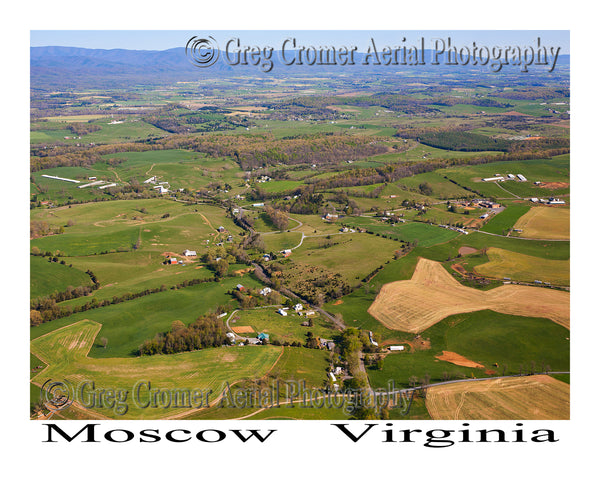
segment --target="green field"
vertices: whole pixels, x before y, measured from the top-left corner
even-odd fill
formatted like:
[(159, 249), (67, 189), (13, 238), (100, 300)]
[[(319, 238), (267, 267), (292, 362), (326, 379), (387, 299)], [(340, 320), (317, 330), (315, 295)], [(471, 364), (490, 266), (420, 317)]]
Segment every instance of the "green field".
[[(98, 412), (111, 418), (154, 419), (182, 412), (183, 408), (166, 408), (167, 403), (156, 402), (154, 408), (147, 387), (141, 390), (137, 398), (137, 405), (134, 399), (137, 382), (150, 382), (153, 389), (193, 389), (201, 391), (212, 390), (208, 398), (209, 402), (215, 400), (227, 383), (231, 384), (243, 379), (263, 375), (273, 366), (281, 352), (281, 348), (265, 346), (259, 347), (229, 347), (215, 348), (186, 353), (126, 359), (120, 358), (93, 359), (86, 356), (102, 326), (94, 321), (84, 320), (66, 328), (35, 339), (31, 343), (31, 351), (48, 363), (49, 367), (32, 379), (33, 384), (42, 385), (47, 379), (60, 379), (76, 387), (85, 382), (93, 382), (96, 389), (118, 389), (130, 392), (129, 400), (124, 401), (120, 411), (118, 402), (114, 408), (93, 408)], [(83, 393), (80, 399), (75, 392), (75, 399), (91, 406), (91, 400)]]
[[(252, 310), (243, 310), (236, 313), (229, 323), (230, 327), (243, 326), (250, 326), (254, 328), (255, 333), (244, 333), (240, 335), (250, 337), (254, 337), (260, 332), (269, 334), (269, 341), (290, 342), (299, 342), (304, 344), (306, 340), (308, 331), (312, 332), (314, 336), (329, 339), (338, 332), (331, 328), (331, 325), (318, 314), (310, 317), (302, 316), (297, 315), (292, 309), (288, 310), (288, 315), (284, 317), (275, 311), (278, 307), (262, 308)], [(311, 328), (300, 324), (308, 320), (306, 319), (311, 317), (314, 324)]]
[(503, 211), (493, 216), (481, 229), (481, 231), (503, 235), (505, 235), (514, 225), (521, 216), (528, 212), (531, 207), (529, 204), (508, 204)]
[[(487, 310), (483, 311), (451, 316), (422, 333), (421, 337), (431, 341), (431, 349), (425, 350), (394, 352), (385, 356), (383, 370), (367, 370), (372, 386), (385, 388), (391, 379), (398, 385), (408, 386), (410, 377), (414, 376), (419, 379), (428, 375), (432, 383), (443, 380), (445, 373), (451, 378), (484, 377), (490, 376), (484, 371), (494, 371), (496, 375), (509, 374), (528, 373), (533, 364), (535, 371), (550, 370), (569, 371), (569, 331), (549, 320), (505, 315)], [(485, 369), (458, 366), (444, 361), (436, 361), (435, 356), (441, 354), (442, 350), (456, 353), (485, 366)]]
[(85, 272), (75, 267), (69, 267), (69, 264), (62, 265), (59, 263), (49, 262), (47, 258), (34, 256), (30, 256), (30, 298), (36, 298), (52, 294), (52, 293), (65, 291), (68, 287), (87, 286), (93, 285), (90, 278)]
[[(225, 305), (230, 312), (237, 307), (237, 303), (226, 292), (235, 288), (241, 279), (233, 277), (219, 282), (212, 282), (174, 290), (170, 289), (136, 299), (75, 314), (40, 325), (31, 329), (31, 338), (36, 338), (58, 328), (86, 319), (92, 320), (102, 325), (98, 340), (90, 351), (90, 356), (98, 358), (117, 357), (129, 357), (137, 354), (138, 348), (144, 341), (154, 338), (156, 333), (169, 331), (172, 321), (179, 320), (186, 325), (220, 305)], [(248, 288), (259, 288), (261, 284), (250, 277), (244, 277), (243, 282)], [(107, 347), (103, 348), (99, 341), (104, 336), (108, 341)]]
[(418, 222), (399, 223), (393, 226), (376, 219), (369, 219), (362, 217), (360, 218), (351, 218), (347, 219), (347, 223), (353, 226), (365, 228), (381, 236), (386, 236), (389, 238), (401, 240), (405, 242), (414, 242), (423, 247), (429, 247), (440, 243), (444, 243), (457, 237), (462, 234), (455, 231), (424, 223)]

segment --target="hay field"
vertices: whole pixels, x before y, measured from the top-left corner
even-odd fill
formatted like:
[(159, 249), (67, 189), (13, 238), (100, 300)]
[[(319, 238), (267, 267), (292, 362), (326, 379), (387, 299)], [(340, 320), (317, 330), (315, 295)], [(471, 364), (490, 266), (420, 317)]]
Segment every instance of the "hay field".
[(546, 207), (541, 206), (539, 207), (534, 207), (528, 212), (517, 220), (514, 226), (515, 229), (523, 229), (521, 236), (527, 238), (534, 238), (555, 240), (564, 240), (570, 238), (570, 210), (566, 208)]
[(367, 311), (389, 329), (417, 333), (421, 332), (450, 315), (488, 309), (503, 313), (522, 316), (547, 318), (565, 327), (570, 329), (569, 301), (570, 293), (542, 288), (514, 285), (506, 285), (487, 291), (482, 291), (461, 285), (446, 271), (440, 263), (431, 260), (420, 258), (411, 279), (385, 284)]
[(473, 382), (463, 382), (432, 387), (427, 390), (426, 407), (433, 420), (558, 420), (569, 419), (570, 411), (570, 385), (547, 375), (535, 375), (523, 377), (492, 379)]
[(570, 285), (570, 260), (550, 260), (514, 252), (494, 247), (490, 247), (487, 251), (487, 255), (490, 261), (481, 265), (477, 265), (474, 269), (476, 273), (489, 277), (500, 278), (508, 277), (517, 281), (532, 282), (536, 280), (548, 282), (554, 285)]

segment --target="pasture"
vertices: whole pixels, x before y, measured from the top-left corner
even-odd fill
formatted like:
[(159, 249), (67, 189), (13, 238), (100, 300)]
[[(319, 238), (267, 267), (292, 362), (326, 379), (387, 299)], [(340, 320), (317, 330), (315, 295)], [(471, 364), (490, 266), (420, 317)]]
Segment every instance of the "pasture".
[(480, 230), (486, 232), (504, 235), (514, 226), (517, 220), (528, 212), (531, 207), (529, 203), (509, 203), (502, 212), (493, 215), (491, 218)]
[[(382, 370), (367, 369), (372, 387), (385, 388), (392, 379), (397, 386), (409, 386), (411, 377), (421, 379), (428, 375), (431, 383), (472, 377), (481, 378), (498, 375), (515, 375), (546, 370), (569, 371), (570, 334), (567, 329), (547, 319), (509, 315), (487, 310), (450, 316), (422, 332), (420, 337), (398, 335), (395, 339), (389, 339), (386, 344), (405, 344), (406, 351), (388, 353), (384, 358)], [(423, 340), (427, 341), (425, 347), (419, 343)], [(465, 362), (458, 361), (462, 356)], [(440, 355), (444, 352), (449, 352), (444, 356)]]
[(447, 242), (459, 236), (458, 232), (425, 223), (415, 222), (399, 223), (395, 225), (391, 225), (375, 218), (360, 217), (346, 220), (348, 224), (354, 227), (362, 227), (376, 234), (399, 240), (406, 242), (414, 242), (423, 247), (429, 247), (441, 243)]
[[(98, 342), (89, 353), (93, 357), (130, 357), (137, 354), (138, 348), (145, 340), (151, 340), (157, 333), (169, 331), (173, 320), (179, 320), (186, 324), (190, 324), (200, 316), (213, 310), (221, 304), (230, 312), (238, 307), (238, 303), (226, 292), (235, 288), (240, 279), (232, 276), (219, 282), (210, 282), (179, 289), (170, 289), (131, 300), (74, 314), (70, 316), (45, 323), (31, 329), (31, 337), (36, 338), (53, 330), (87, 319), (97, 322), (103, 326), (99, 337), (105, 337), (108, 341), (106, 349)], [(241, 282), (249, 288), (262, 288), (262, 284), (248, 275)]]
[[(52, 293), (65, 291), (68, 287), (87, 286), (92, 286), (91, 278), (83, 271), (75, 267), (69, 267), (68, 263), (62, 266), (60, 263), (50, 262), (46, 258), (35, 256), (30, 256), (30, 298), (36, 298), (52, 294)], [(52, 279), (52, 281), (47, 280)]]

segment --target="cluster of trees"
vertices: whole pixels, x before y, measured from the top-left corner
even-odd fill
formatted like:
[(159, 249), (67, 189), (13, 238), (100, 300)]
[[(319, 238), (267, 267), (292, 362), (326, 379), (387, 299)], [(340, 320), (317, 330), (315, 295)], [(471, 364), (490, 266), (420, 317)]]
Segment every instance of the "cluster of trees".
[(171, 133), (184, 134), (193, 131), (202, 131), (207, 132), (214, 131), (231, 130), (241, 126), (245, 127), (249, 124), (247, 118), (231, 117), (224, 114), (228, 112), (213, 107), (203, 108), (198, 111), (175, 112), (175, 106), (164, 107), (161, 111), (143, 117), (145, 121), (161, 129)]
[(439, 131), (435, 132), (422, 133), (415, 139), (423, 144), (434, 147), (446, 150), (461, 151), (502, 151), (507, 152), (510, 148), (511, 141), (500, 139), (495, 139), (489, 136), (463, 131), (449, 131), (443, 132)]
[(70, 123), (67, 127), (72, 133), (78, 136), (82, 136), (101, 130), (101, 128), (99, 125), (91, 123), (73, 122), (75, 123)]
[(277, 305), (281, 304), (282, 298), (278, 292), (273, 290), (266, 295), (261, 295), (258, 290), (250, 289), (242, 291), (235, 289), (228, 292), (231, 295), (237, 300), (242, 309), (247, 309), (265, 305)]
[(304, 190), (298, 198), (294, 200), (289, 207), (289, 211), (293, 213), (304, 214), (317, 214), (320, 212), (321, 208), (325, 201), (323, 194), (311, 192), (310, 190)]
[(217, 347), (229, 343), (226, 333), (226, 326), (216, 313), (211, 313), (200, 317), (188, 326), (177, 320), (172, 322), (170, 331), (158, 334), (151, 340), (146, 340), (139, 348), (139, 355), (171, 354), (202, 349), (212, 347)]
[[(340, 273), (333, 273), (318, 266), (312, 265), (297, 266), (292, 264), (290, 267), (282, 271), (280, 277), (282, 283), (287, 286), (295, 293), (299, 296), (316, 305), (320, 306), (326, 302), (340, 298), (353, 290), (351, 286), (345, 282)], [(270, 262), (266, 267), (271, 275), (277, 268), (277, 262)]]
[(279, 230), (286, 230), (288, 227), (289, 219), (286, 213), (278, 209), (276, 209), (269, 205), (266, 205), (264, 209), (265, 213), (275, 228)]

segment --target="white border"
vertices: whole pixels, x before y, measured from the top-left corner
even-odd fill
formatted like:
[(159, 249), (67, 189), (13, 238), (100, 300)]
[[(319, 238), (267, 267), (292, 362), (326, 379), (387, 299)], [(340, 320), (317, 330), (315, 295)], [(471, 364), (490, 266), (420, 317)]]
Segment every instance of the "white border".
[[(3, 32), (3, 91), (10, 97), (2, 119), (5, 147), (2, 158), (4, 170), (28, 180), (28, 140), (29, 122), (28, 61), (29, 29), (208, 29), (380, 29), (398, 30), (471, 29), (571, 29), (572, 89), (572, 202), (578, 214), (572, 214), (572, 284), (573, 288), (572, 315), (572, 420), (568, 422), (541, 422), (540, 427), (555, 428), (562, 440), (556, 444), (537, 446), (513, 444), (474, 447), (465, 445), (438, 450), (402, 445), (361, 442), (355, 445), (330, 432), (331, 427), (311, 422), (261, 422), (259, 428), (278, 428), (282, 438), (256, 449), (248, 445), (241, 449), (230, 443), (206, 446), (194, 444), (168, 445), (166, 441), (140, 450), (132, 445), (97, 445), (73, 444), (67, 447), (40, 444), (40, 424), (27, 420), (28, 412), (23, 397), (23, 363), (28, 364), (28, 347), (13, 338), (28, 339), (29, 327), (22, 308), (29, 303), (25, 287), (30, 282), (25, 267), (14, 277), (15, 264), (28, 257), (27, 192), (19, 182), (11, 182), (3, 192), (6, 222), (2, 237), (6, 266), (2, 280), (4, 322), (7, 326), (2, 365), (6, 380), (3, 391), (5, 417), (9, 417), (2, 436), (10, 441), (5, 460), (18, 468), (19, 473), (77, 475), (93, 478), (134, 474), (158, 476), (183, 474), (208, 476), (278, 478), (283, 476), (384, 475), (439, 475), (445, 478), (499, 478), (513, 472), (517, 475), (556, 478), (572, 475), (575, 467), (593, 466), (583, 447), (596, 444), (592, 438), (597, 388), (583, 383), (595, 381), (592, 372), (598, 313), (593, 309), (595, 278), (585, 271), (597, 263), (592, 228), (595, 191), (589, 179), (598, 172), (596, 150), (591, 142), (597, 138), (590, 110), (596, 104), (596, 81), (590, 69), (597, 63), (592, 12), (579, 12), (574, 5), (556, 1), (536, 2), (508, 1), (488, 5), (481, 2), (412, 2), (336, 2), (329, 4), (321, 1), (250, 3), (161, 2), (153, 1), (131, 3), (109, 0), (100, 3), (64, 2), (22, 2), (5, 13), (10, 27)], [(434, 428), (440, 422), (403, 422), (398, 428)], [(6, 404), (7, 393), (18, 398)], [(251, 428), (251, 423), (243, 422), (238, 428)], [(14, 368), (14, 358), (20, 359), (19, 368)], [(221, 421), (214, 428), (226, 428)], [(194, 421), (192, 431), (201, 427)], [(16, 287), (25, 292), (16, 295)]]

